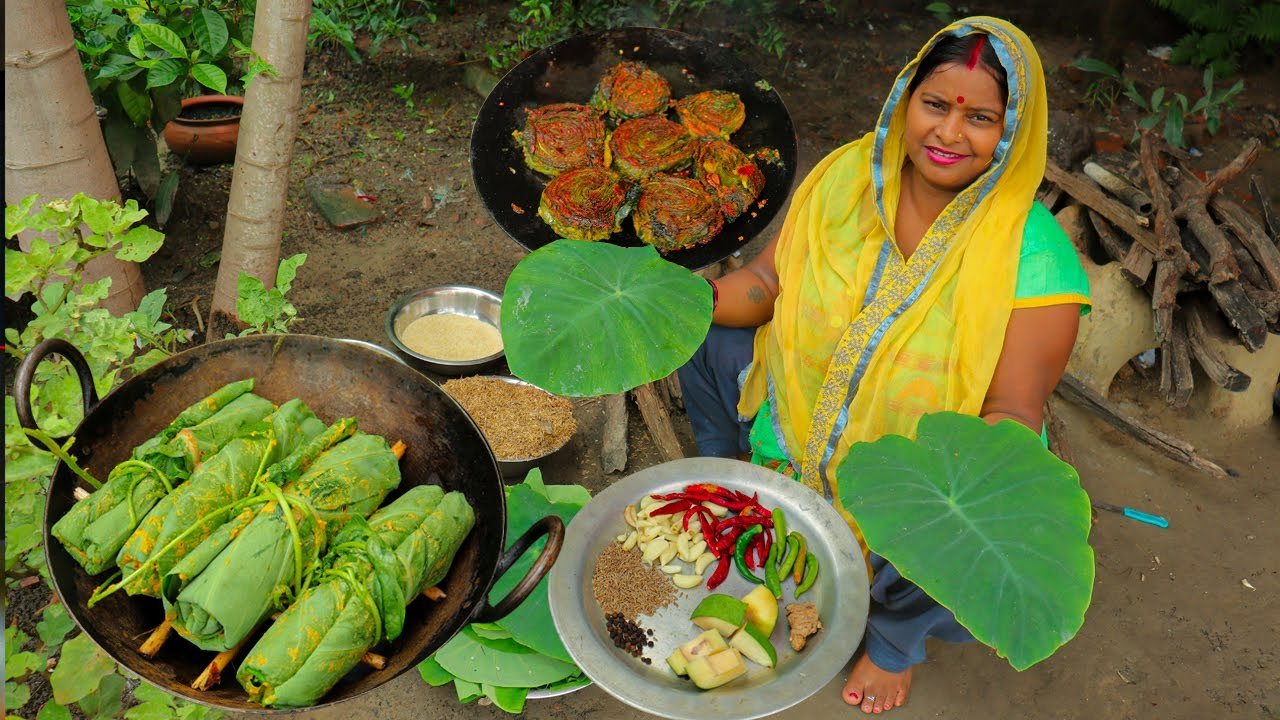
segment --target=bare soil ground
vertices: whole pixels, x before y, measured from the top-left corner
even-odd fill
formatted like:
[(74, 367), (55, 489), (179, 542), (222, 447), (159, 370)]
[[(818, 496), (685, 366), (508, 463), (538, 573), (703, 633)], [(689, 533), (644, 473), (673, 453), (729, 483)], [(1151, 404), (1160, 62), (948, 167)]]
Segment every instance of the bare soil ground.
[[(1280, 718), (1280, 663), (1275, 622), (1280, 616), (1280, 422), (1228, 437), (1210, 419), (1172, 410), (1159, 402), (1148, 377), (1135, 373), (1115, 391), (1131, 411), (1158, 427), (1177, 432), (1240, 476), (1217, 481), (1156, 456), (1088, 414), (1060, 403), (1083, 484), (1095, 497), (1168, 516), (1172, 527), (1163, 531), (1109, 514), (1097, 519), (1092, 538), (1099, 564), (1093, 604), (1082, 632), (1052, 659), (1019, 674), (983, 646), (936, 646), (916, 676), (911, 703), (891, 715), (903, 717), (1197, 718), (1212, 715)], [(404, 52), (394, 45), (359, 66), (338, 53), (319, 53), (308, 61), (303, 120), (295, 152), (282, 254), (308, 253), (291, 298), (301, 312), (293, 331), (386, 343), (383, 314), (399, 294), (433, 285), (463, 283), (499, 291), (524, 252), (496, 226), (473, 191), (468, 161), (471, 124), (483, 98), (464, 84), (464, 61), (482, 56), (488, 33), (506, 7), (485, 5), (425, 26), (423, 47)], [(707, 13), (688, 29), (730, 46), (777, 88), (790, 110), (798, 132), (801, 178), (825, 153), (871, 129), (893, 76), (938, 25), (927, 13), (873, 14), (835, 22), (810, 3), (776, 18), (790, 42), (783, 59), (766, 54), (750, 42), (731, 15)], [(168, 287), (180, 325), (194, 328), (209, 307), (232, 167), (185, 168), (165, 247), (143, 268), (149, 288)], [(1038, 44), (1049, 79), (1052, 107), (1084, 116), (1100, 137), (1112, 131), (1127, 136), (1134, 120), (1120, 101), (1118, 118), (1082, 99), (1087, 81), (1074, 81), (1061, 67), (1089, 49), (1091, 39), (1028, 11), (1017, 17)], [(1216, 168), (1234, 155), (1246, 136), (1259, 135), (1267, 145), (1256, 171), (1278, 179), (1275, 97), (1280, 96), (1280, 76), (1259, 72), (1245, 76), (1247, 86), (1217, 137), (1202, 138), (1203, 168)], [(410, 673), (367, 697), (314, 717), (500, 717), (497, 709), (458, 705), (449, 688), (431, 689)], [(310, 175), (345, 176), (383, 212), (386, 220), (345, 233), (328, 227), (302, 188)], [(583, 401), (576, 406), (581, 431), (544, 470), (552, 482), (578, 482), (598, 490), (617, 478), (599, 469), (599, 402)], [(592, 687), (561, 699), (532, 702), (525, 714), (536, 718), (645, 718)], [(1177, 37), (1127, 47), (1128, 71), (1149, 87), (1163, 84), (1198, 98), (1199, 72), (1162, 63), (1144, 53), (1148, 44), (1167, 44)], [(823, 692), (781, 717), (852, 716), (837, 696), (847, 666)], [(658, 453), (632, 408), (628, 473), (659, 462)], [(674, 417), (686, 452), (695, 453), (684, 416)], [(391, 89), (413, 83), (412, 108)], [(763, 236), (743, 248), (745, 258), (758, 252)]]

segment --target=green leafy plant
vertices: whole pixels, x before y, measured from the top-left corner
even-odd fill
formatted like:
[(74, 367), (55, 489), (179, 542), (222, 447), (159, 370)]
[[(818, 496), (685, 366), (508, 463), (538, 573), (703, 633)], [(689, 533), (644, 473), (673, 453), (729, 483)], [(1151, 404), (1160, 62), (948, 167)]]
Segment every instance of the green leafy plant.
[(242, 0), (170, 0), (162, 3), (145, 0), (68, 0), (67, 7), (75, 40), (95, 102), (107, 110), (103, 133), (118, 176), (132, 175), (147, 198), (157, 198), (161, 185), (161, 171), (155, 137), (180, 112), (181, 99), (207, 90), (219, 93), (239, 93), (241, 84), (231, 80), (252, 40), (253, 3)]
[(785, 32), (770, 19), (760, 27), (756, 35), (756, 43), (762, 49), (780, 58), (784, 56), (786, 48)]
[(945, 412), (926, 415), (920, 421), (916, 441), (890, 434), (874, 442), (855, 444), (836, 472), (840, 503), (856, 518), (870, 549), (889, 560), (905, 576), (954, 613), (958, 621), (980, 641), (995, 649), (1020, 671), (1048, 657), (1078, 632), (1091, 599), (1095, 559), (1087, 540), (1091, 522), (1089, 501), (1073, 468), (1050, 454), (1033, 431), (1009, 419), (990, 426), (980, 418)]
[[(260, 279), (242, 272), (238, 278), (236, 311), (240, 320), (249, 326), (237, 335), (242, 336), (257, 333), (283, 334), (287, 332), (288, 327), (296, 317), (298, 309), (286, 299), (286, 294), (291, 288), (299, 267), (304, 263), (307, 257), (305, 253), (300, 253), (280, 261), (273, 287), (267, 288)], [(227, 334), (230, 338), (236, 334)]]
[(412, 98), (414, 91), (414, 82), (407, 84), (399, 84), (395, 85), (391, 88), (392, 92), (402, 99), (409, 110), (413, 110), (415, 106), (414, 100)]
[(952, 22), (954, 18), (954, 11), (951, 5), (945, 2), (933, 2), (925, 6), (925, 10), (934, 16), (939, 22), (948, 24)]
[(1241, 79), (1227, 89), (1215, 89), (1213, 67), (1206, 69), (1203, 76), (1203, 95), (1193, 103), (1181, 92), (1168, 93), (1164, 87), (1155, 88), (1149, 98), (1139, 90), (1133, 80), (1122, 75), (1117, 69), (1105, 62), (1092, 58), (1082, 58), (1072, 63), (1073, 67), (1104, 76), (1094, 84), (1104, 84), (1112, 94), (1119, 87), (1122, 95), (1131, 100), (1143, 115), (1137, 122), (1131, 142), (1136, 142), (1140, 131), (1154, 129), (1163, 122), (1162, 135), (1173, 147), (1186, 148), (1184, 133), (1187, 117), (1202, 118), (1210, 135), (1215, 135), (1220, 128), (1223, 107), (1231, 107), (1235, 96), (1243, 90), (1244, 84)]
[[(14, 358), (23, 359), (35, 345), (52, 336), (68, 340), (80, 349), (92, 370), (99, 395), (105, 395), (129, 373), (138, 372), (174, 352), (193, 335), (165, 321), (163, 288), (145, 296), (138, 309), (118, 318), (96, 304), (106, 296), (111, 280), (83, 283), (83, 269), (92, 258), (107, 254), (139, 263), (160, 248), (164, 235), (139, 223), (147, 214), (132, 200), (123, 204), (79, 196), (40, 204), (36, 195), (6, 207), (5, 234), (10, 240), (23, 231), (35, 232), (28, 251), (5, 249), (6, 293), (9, 297), (33, 296), (33, 319), (21, 330), (7, 328), (5, 349)], [(50, 437), (69, 436), (82, 417), (79, 383), (65, 360), (48, 359), (35, 370), (31, 408), (42, 431), (25, 431), (19, 423), (14, 397), (5, 397), (5, 581), (11, 594), (48, 575), (41, 548), (45, 491), (56, 465), (55, 454), (65, 457), (75, 439), (58, 444)], [(76, 706), (81, 716), (95, 720), (119, 717), (127, 684), (120, 668), (85, 635), (66, 636), (75, 628), (64, 607), (56, 601), (41, 609), (34, 638), (12, 625), (6, 628), (6, 711), (17, 711), (31, 699), (28, 683), (36, 676), (46, 677), (54, 697), (40, 709), (38, 718), (71, 718), (69, 707)], [(141, 685), (133, 695), (144, 704), (126, 711), (125, 718), (209, 718), (219, 716), (208, 709), (165, 699), (165, 713), (143, 711), (150, 689)]]
[(514, 375), (556, 394), (574, 397), (588, 397), (623, 392), (669, 375), (689, 359), (705, 337), (710, 325), (712, 300), (710, 285), (684, 268), (662, 259), (653, 247), (625, 248), (609, 244), (558, 240), (526, 256), (513, 270), (505, 287), (501, 313), (503, 340), (509, 367)]
[(369, 37), (369, 56), (376, 55), (387, 40), (397, 40), (407, 50), (410, 41), (419, 41), (413, 29), (420, 23), (436, 23), (436, 3), (422, 0), (407, 2), (400, 0), (314, 0), (308, 41), (311, 48), (342, 47), (356, 63), (363, 61), (356, 43), (356, 34), (363, 33)]
[(1151, 0), (1153, 5), (1169, 11), (1185, 24), (1190, 31), (1174, 45), (1171, 61), (1209, 68), (1219, 75), (1230, 75), (1238, 69), (1243, 55), (1252, 53), (1274, 59), (1280, 43), (1280, 3), (1273, 0), (1219, 0), (1215, 2), (1204, 2), (1200, 0)]

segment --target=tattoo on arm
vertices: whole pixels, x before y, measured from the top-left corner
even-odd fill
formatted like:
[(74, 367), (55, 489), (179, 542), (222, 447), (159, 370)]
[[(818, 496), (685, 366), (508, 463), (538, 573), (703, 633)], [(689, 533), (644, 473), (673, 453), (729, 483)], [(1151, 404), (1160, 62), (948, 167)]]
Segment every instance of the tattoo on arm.
[(758, 286), (752, 285), (747, 291), (747, 297), (755, 304), (759, 304), (765, 301), (766, 298), (766, 294), (763, 289)]

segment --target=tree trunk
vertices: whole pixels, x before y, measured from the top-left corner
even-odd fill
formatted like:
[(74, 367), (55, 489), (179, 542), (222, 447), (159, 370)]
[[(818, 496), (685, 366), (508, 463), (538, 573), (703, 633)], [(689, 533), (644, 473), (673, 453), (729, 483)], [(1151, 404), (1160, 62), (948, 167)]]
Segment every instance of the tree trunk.
[[(74, 43), (65, 3), (60, 0), (27, 0), (5, 3), (5, 202), (16, 203), (29, 194), (38, 193), (43, 202), (80, 193), (100, 199), (120, 200), (120, 193), (87, 83)], [(110, 275), (112, 282), (104, 307), (118, 315), (135, 309), (146, 291), (137, 265), (104, 255), (89, 263), (83, 277), (87, 283)], [(23, 250), (29, 247), (31, 234), (25, 233), (18, 238)]]
[(274, 284), (284, 223), (289, 173), (301, 105), (301, 83), (311, 8), (311, 0), (276, 0), (258, 3), (252, 49), (274, 68), (276, 75), (260, 74), (249, 83), (242, 115), (219, 270), (210, 313), (207, 338), (220, 339), (227, 328), (239, 325), (235, 310), (238, 277), (242, 271), (261, 280), (268, 288)]

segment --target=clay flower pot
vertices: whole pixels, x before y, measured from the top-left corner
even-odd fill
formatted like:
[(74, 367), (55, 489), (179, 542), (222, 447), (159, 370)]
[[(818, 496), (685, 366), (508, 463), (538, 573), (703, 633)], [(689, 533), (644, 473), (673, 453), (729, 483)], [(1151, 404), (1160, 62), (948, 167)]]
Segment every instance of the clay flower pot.
[(240, 114), (244, 101), (243, 96), (205, 95), (182, 100), (180, 115), (165, 126), (163, 136), (170, 150), (197, 164), (212, 164), (234, 161), (240, 121)]

